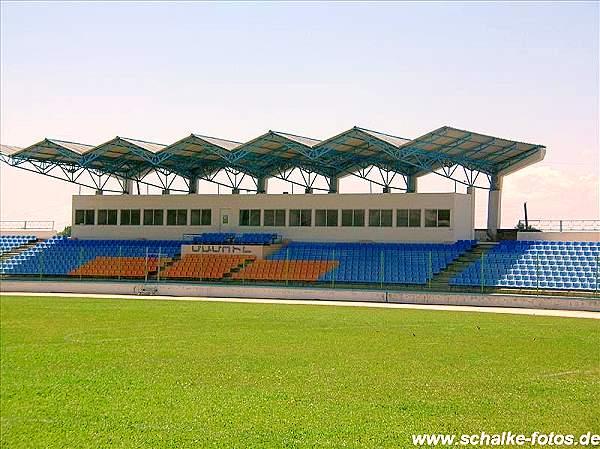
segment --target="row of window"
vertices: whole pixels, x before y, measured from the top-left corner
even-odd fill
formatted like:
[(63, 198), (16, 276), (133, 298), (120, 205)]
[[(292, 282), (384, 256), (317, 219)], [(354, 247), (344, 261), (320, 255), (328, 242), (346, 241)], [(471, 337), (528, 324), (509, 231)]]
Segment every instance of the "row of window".
[[(140, 209), (122, 209), (118, 211), (115, 209), (99, 209), (97, 216), (97, 225), (117, 225), (117, 217), (119, 211), (120, 213), (119, 225), (141, 225), (141, 220)], [(208, 226), (212, 224), (212, 209), (192, 209), (190, 212), (190, 225), (195, 226), (199, 225)], [(164, 210), (160, 209), (143, 209), (143, 224), (149, 226), (160, 226), (164, 225)], [(188, 209), (168, 209), (166, 215), (166, 224), (184, 226), (188, 224)], [(92, 208), (87, 210), (76, 210), (75, 215), (75, 225), (95, 225), (95, 212)]]
[[(239, 226), (260, 227), (262, 214), (262, 226), (269, 227), (312, 227), (312, 209), (290, 209), (286, 220), (286, 209), (241, 209), (239, 213)], [(365, 216), (368, 211), (368, 227), (393, 227), (393, 209), (341, 209), (341, 227), (362, 227), (366, 225)], [(97, 225), (117, 225), (117, 214), (120, 213), (119, 225), (141, 225), (141, 209), (100, 209), (97, 215)], [(422, 227), (422, 211), (418, 209), (396, 209), (396, 227)], [(450, 209), (425, 209), (424, 227), (450, 227)], [(340, 214), (338, 209), (315, 209), (314, 224), (318, 227), (338, 227)], [(212, 209), (191, 209), (190, 214), (190, 226), (208, 226), (212, 224)], [(166, 225), (188, 226), (188, 209), (167, 209), (166, 214)], [(162, 226), (164, 222), (164, 211), (160, 209), (143, 209), (143, 224), (150, 226)], [(90, 210), (76, 210), (75, 217), (75, 225), (95, 225), (95, 210)]]

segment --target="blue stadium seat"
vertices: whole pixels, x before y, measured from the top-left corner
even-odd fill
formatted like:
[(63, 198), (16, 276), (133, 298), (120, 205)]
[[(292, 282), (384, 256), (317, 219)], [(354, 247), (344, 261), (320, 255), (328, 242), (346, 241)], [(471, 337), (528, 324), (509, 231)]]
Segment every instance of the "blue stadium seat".
[(17, 257), (0, 262), (0, 270), (3, 274), (22, 275), (67, 275), (76, 268), (98, 257), (104, 256), (113, 257), (143, 257), (147, 254), (152, 257), (174, 257), (180, 254), (182, 241), (160, 240), (81, 240), (62, 237), (54, 237), (38, 244), (22, 253)]
[(271, 255), (268, 259), (277, 260), (337, 260), (339, 264), (337, 268), (328, 272), (321, 277), (321, 281), (329, 281), (355, 283), (416, 284), (424, 284), (436, 274), (446, 268), (449, 263), (474, 246), (475, 241), (460, 241), (453, 244), (386, 243), (315, 242), (292, 242)]
[(280, 238), (277, 234), (271, 233), (243, 233), (239, 234), (231, 233), (204, 233), (193, 237), (193, 242), (199, 244), (225, 244), (248, 245), (270, 245), (280, 240)]
[[(485, 284), (494, 287), (540, 288), (578, 290), (594, 290), (598, 286), (596, 281), (600, 276), (600, 242), (545, 242), (523, 241), (502, 241), (484, 256), (484, 274)], [(450, 285), (469, 285), (480, 286), (481, 261), (478, 260), (469, 265), (464, 271), (450, 280)]]
[(0, 255), (11, 252), (20, 247), (29, 243), (34, 243), (37, 239), (35, 236), (29, 235), (13, 235), (9, 236), (5, 235), (0, 235)]

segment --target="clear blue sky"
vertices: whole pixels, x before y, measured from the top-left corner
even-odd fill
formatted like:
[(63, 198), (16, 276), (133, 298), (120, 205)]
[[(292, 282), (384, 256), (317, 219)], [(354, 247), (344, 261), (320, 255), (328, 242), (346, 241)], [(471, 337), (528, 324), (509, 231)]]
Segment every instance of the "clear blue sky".
[[(598, 61), (599, 3), (291, 3), (6, 3), (1, 5), (1, 139), (4, 144), (25, 146), (48, 136), (97, 145), (118, 134), (168, 144), (192, 132), (245, 141), (271, 128), (323, 139), (355, 125), (412, 138), (444, 124), (548, 146), (547, 160), (505, 180), (503, 225), (511, 227), (520, 215), (520, 204), (527, 199), (534, 215), (544, 218), (598, 218)], [(69, 222), (71, 186), (2, 167), (2, 218), (54, 218), (60, 222)], [(25, 185), (33, 200), (48, 197), (44, 207), (30, 208), (10, 194)]]

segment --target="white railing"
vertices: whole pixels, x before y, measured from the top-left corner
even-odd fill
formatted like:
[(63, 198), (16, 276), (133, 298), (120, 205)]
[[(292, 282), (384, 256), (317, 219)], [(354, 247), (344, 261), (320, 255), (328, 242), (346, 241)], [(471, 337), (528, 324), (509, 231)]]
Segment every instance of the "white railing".
[[(596, 232), (600, 231), (600, 220), (527, 220), (528, 229), (550, 232)], [(525, 231), (525, 220), (519, 220), (518, 228)]]
[(0, 223), (0, 230), (47, 230), (52, 231), (56, 222), (48, 220), (2, 220)]

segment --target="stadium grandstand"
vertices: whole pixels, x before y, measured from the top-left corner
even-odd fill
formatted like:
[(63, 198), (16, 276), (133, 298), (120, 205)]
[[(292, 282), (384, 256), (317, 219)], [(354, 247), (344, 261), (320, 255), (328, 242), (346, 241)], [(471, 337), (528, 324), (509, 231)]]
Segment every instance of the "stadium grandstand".
[[(455, 291), (479, 291), (560, 292), (597, 295), (600, 285), (600, 246), (597, 222), (529, 222), (519, 226), (522, 231), (500, 229), (502, 182), (505, 176), (544, 159), (546, 147), (444, 126), (413, 140), (355, 127), (323, 141), (273, 130), (245, 143), (193, 134), (167, 146), (119, 136), (97, 146), (47, 138), (26, 148), (1, 146), (2, 163), (91, 188), (96, 194), (72, 196), (72, 226), (70, 237), (28, 232), (26, 221), (22, 231), (1, 232), (0, 273), (4, 279), (132, 280), (139, 283), (200, 283), (308, 286)], [(465, 187), (465, 192), (421, 193), (417, 187), (420, 176), (436, 174)], [(340, 193), (340, 178), (355, 176), (381, 188), (380, 192)], [(475, 190), (487, 190), (488, 206), (486, 230), (475, 230)], [(268, 193), (269, 179), (279, 179), (299, 188), (301, 193)], [(219, 194), (199, 193), (200, 180), (218, 184)]]

